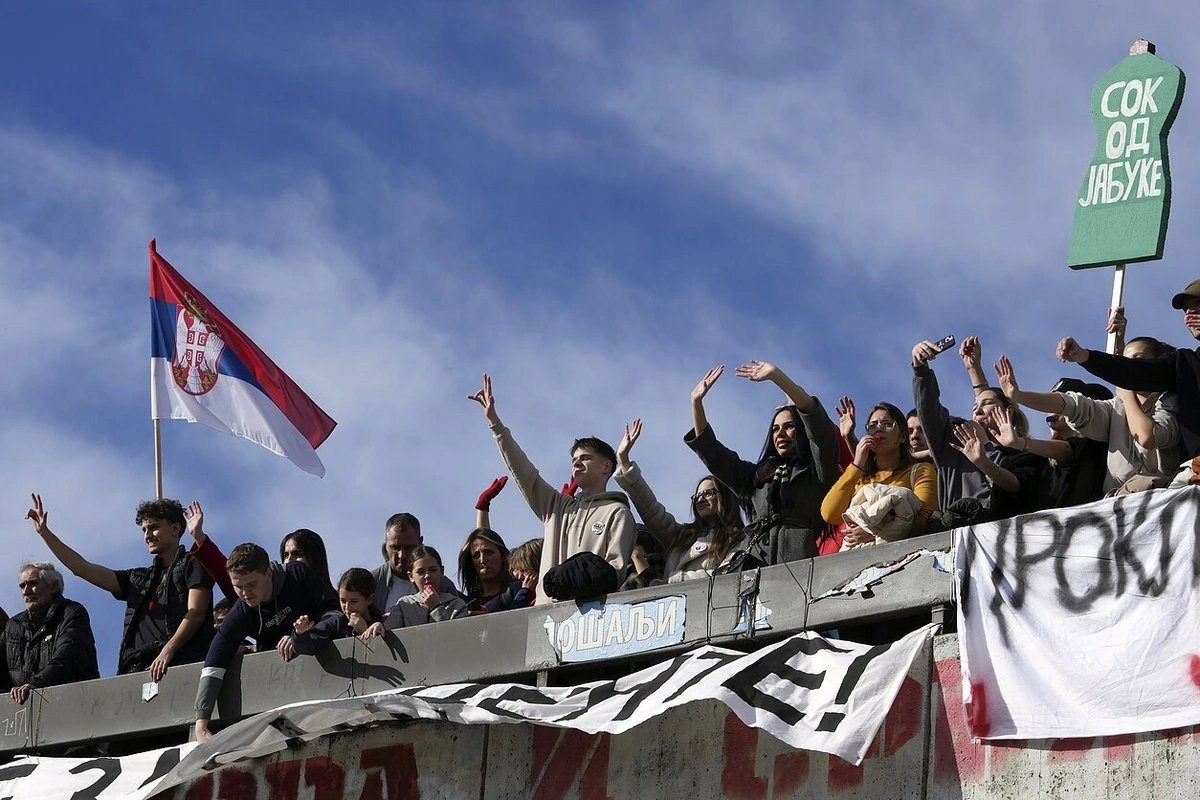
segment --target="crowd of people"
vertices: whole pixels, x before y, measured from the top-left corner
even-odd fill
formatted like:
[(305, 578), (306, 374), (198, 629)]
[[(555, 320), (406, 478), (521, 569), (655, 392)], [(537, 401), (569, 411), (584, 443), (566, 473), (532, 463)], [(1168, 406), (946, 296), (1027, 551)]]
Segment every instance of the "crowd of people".
[[(850, 397), (839, 398), (832, 418), (820, 401), (774, 364), (754, 360), (734, 371), (743, 380), (772, 383), (788, 400), (774, 410), (758, 458), (747, 460), (718, 440), (703, 401), (724, 373), (723, 365), (711, 369), (691, 391), (692, 426), (683, 439), (705, 468), (691, 498), (690, 519), (681, 521), (659, 501), (631, 455), (641, 433), (641, 420), (629, 422), (616, 449), (597, 437), (578, 438), (570, 447), (571, 482), (559, 489), (544, 480), (499, 417), (490, 377), (468, 398), (479, 405), (509, 474), (494, 481), (478, 498), (476, 525), (458, 553), (456, 586), (438, 550), (424, 544), (418, 517), (397, 513), (384, 522), (383, 563), (373, 570), (354, 566), (332, 582), (324, 540), (314, 530), (293, 530), (280, 541), (277, 562), (259, 543), (240, 543), (225, 554), (205, 531), (202, 505), (161, 499), (141, 503), (134, 512), (152, 560), (148, 566), (117, 570), (88, 561), (49, 528), (47, 507), (36, 493), (26, 516), (59, 565), (126, 604), (117, 671), (161, 681), (171, 665), (203, 662), (196, 700), (195, 737), (204, 740), (226, 670), (239, 651), (275, 649), (284, 660), (313, 654), (333, 639), (385, 637), (390, 630), (559, 601), (600, 596), (620, 589), (699, 579), (1042, 510), (1090, 502), (1104, 497), (1200, 482), (1200, 351), (1180, 350), (1145, 336), (1124, 342), (1125, 316), (1118, 308), (1109, 317), (1120, 356), (1081, 348), (1072, 337), (1060, 341), (1056, 355), (1117, 386), (1115, 394), (1100, 385), (1066, 377), (1045, 393), (1020, 388), (1013, 362), (1002, 355), (995, 365), (995, 384), (984, 375), (981, 341), (970, 336), (957, 349), (976, 397), (970, 413), (958, 417), (945, 408), (932, 363), (954, 340), (917, 342), (912, 351), (913, 409), (906, 414), (890, 401), (873, 404), (859, 436), (857, 407)], [(49, 560), (21, 564), (18, 584), (26, 609), (5, 622), (2, 678), (13, 702), (22, 703), (38, 688), (100, 677), (88, 610), (63, 596), (64, 576)], [(489, 523), (490, 504), (511, 478), (544, 529), (543, 535), (511, 550)], [(1200, 339), (1200, 280), (1172, 298), (1193, 338)], [(1046, 413), (1047, 435), (1036, 437), (1023, 408)]]

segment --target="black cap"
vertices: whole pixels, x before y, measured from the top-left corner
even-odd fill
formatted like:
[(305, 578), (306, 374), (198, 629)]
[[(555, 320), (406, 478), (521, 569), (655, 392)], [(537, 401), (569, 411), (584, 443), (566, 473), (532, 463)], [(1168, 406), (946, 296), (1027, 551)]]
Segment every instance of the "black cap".
[(1172, 300), (1172, 306), (1173, 308), (1182, 310), (1187, 300), (1200, 300), (1200, 280), (1195, 280), (1188, 284), (1186, 288), (1181, 292), (1175, 295)]

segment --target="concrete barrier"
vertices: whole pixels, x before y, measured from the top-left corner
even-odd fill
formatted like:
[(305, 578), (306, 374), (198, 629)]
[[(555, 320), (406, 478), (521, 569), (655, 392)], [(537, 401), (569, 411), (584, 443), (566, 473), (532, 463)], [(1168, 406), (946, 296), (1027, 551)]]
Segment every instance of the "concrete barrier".
[(697, 798), (723, 797), (750, 800), (834, 795), (847, 798), (920, 797), (924, 792), (931, 661), (919, 659), (913, 666), (863, 765), (855, 766), (823, 753), (795, 750), (762, 731), (745, 725), (725, 706), (715, 701), (696, 703), (664, 713), (622, 735), (598, 734), (526, 724), (473, 726), (421, 721), (400, 723), (326, 737), (278, 755), (218, 769), (210, 775), (158, 796), (180, 800), (356, 798), (363, 800), (411, 798), (581, 800), (634, 797)]
[(743, 725), (725, 706), (715, 702), (696, 703), (663, 714), (623, 735), (608, 735), (529, 725), (466, 726), (430, 721), (402, 722), (323, 738), (272, 757), (221, 768), (203, 778), (159, 795), (176, 800), (274, 799), (309, 798), (316, 800), (477, 799), (593, 800), (640, 797), (751, 800), (824, 797), (853, 799), (924, 798), (935, 800), (986, 798), (1193, 798), (1199, 796), (1200, 734), (1194, 729), (1106, 739), (1042, 741), (996, 745), (971, 743), (963, 725), (957, 636), (937, 638), (929, 659), (916, 661), (861, 767), (822, 753), (794, 750), (762, 731)]

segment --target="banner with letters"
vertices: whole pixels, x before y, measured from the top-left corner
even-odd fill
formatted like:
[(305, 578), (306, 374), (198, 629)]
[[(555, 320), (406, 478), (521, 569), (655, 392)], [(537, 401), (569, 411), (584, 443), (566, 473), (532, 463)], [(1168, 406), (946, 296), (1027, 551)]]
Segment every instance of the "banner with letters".
[(1170, 729), (1200, 724), (1200, 550), (1197, 546), (1200, 486), (1174, 490), (1158, 490), (961, 529), (957, 539), (956, 576), (964, 706), (969, 732), (975, 738), (1018, 739), (1089, 737)]
[(828, 752), (856, 764), (861, 763), (917, 655), (927, 651), (934, 627), (927, 626), (892, 644), (873, 646), (828, 639), (807, 631), (749, 654), (707, 645), (614, 681), (601, 681), (570, 687), (538, 687), (521, 684), (463, 684), (405, 688), (372, 695), (294, 704), (238, 722), (205, 742), (122, 758), (82, 759), (20, 758), (0, 768), (0, 797), (46, 799), (51, 797), (146, 798), (230, 764), (282, 751), (298, 739), (309, 740), (361, 727), (407, 719), (429, 719), (471, 724), (530, 723), (578, 729), (590, 733), (623, 733), (668, 709), (699, 700), (720, 700), (746, 724), (766, 731), (793, 747)]

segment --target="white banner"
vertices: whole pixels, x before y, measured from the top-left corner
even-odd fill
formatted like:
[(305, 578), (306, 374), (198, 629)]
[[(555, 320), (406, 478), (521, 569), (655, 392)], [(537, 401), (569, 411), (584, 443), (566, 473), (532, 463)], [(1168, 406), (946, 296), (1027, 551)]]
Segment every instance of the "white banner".
[(934, 626), (927, 626), (894, 643), (874, 647), (803, 633), (749, 654), (708, 645), (615, 681), (602, 681), (571, 687), (538, 687), (520, 684), (459, 684), (401, 689), (367, 696), (295, 704), (251, 717), (222, 731), (205, 743), (118, 759), (91, 759), (103, 773), (80, 774), (82, 759), (18, 759), (0, 769), (0, 797), (37, 800), (72, 797), (74, 792), (88, 787), (87, 798), (145, 798), (208, 773), (224, 765), (281, 751), (297, 740), (310, 740), (363, 726), (415, 718), (474, 724), (529, 723), (620, 734), (668, 709), (698, 700), (715, 699), (725, 703), (745, 724), (763, 729), (794, 747), (831, 753), (855, 764), (861, 763), (916, 656), (926, 650)]
[(969, 732), (975, 738), (1006, 739), (1089, 737), (1170, 729), (1200, 724), (1200, 551), (1196, 544), (1200, 486), (1176, 490), (1159, 490), (959, 530), (957, 545), (956, 575), (964, 706)]

